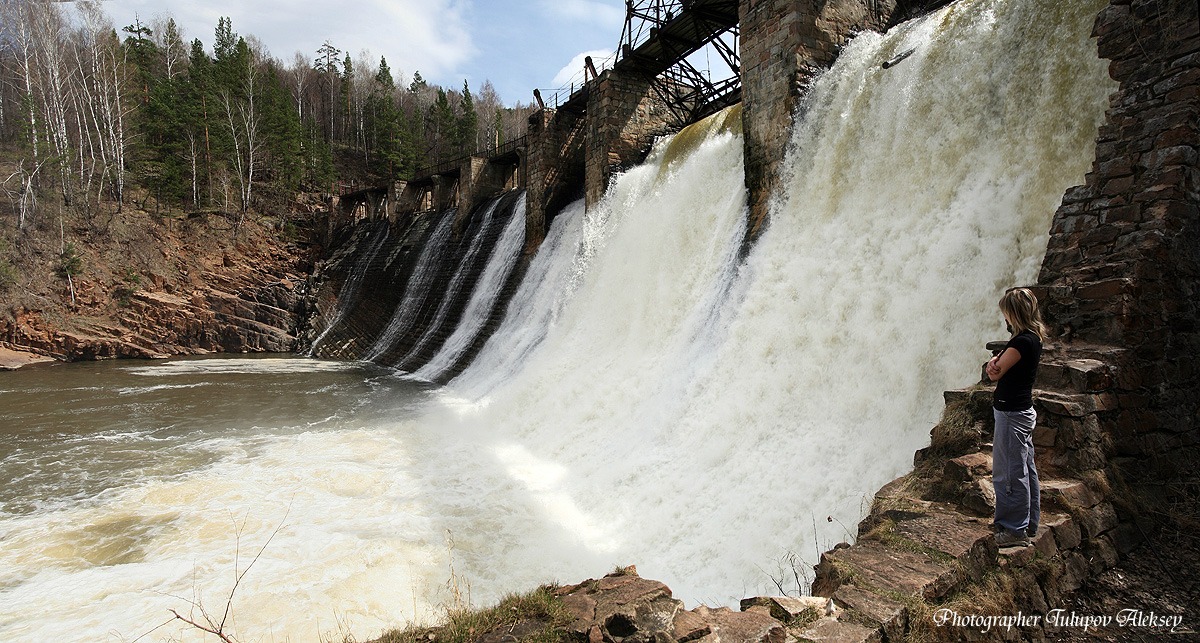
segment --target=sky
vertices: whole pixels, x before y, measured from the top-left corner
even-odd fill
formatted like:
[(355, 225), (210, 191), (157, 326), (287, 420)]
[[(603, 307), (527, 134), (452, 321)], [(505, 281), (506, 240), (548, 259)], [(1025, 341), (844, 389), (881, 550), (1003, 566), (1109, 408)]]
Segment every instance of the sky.
[(549, 98), (555, 88), (568, 85), (572, 75), (582, 77), (583, 57), (590, 54), (597, 61), (609, 55), (618, 44), (624, 20), (624, 0), (325, 0), (109, 0), (103, 4), (118, 30), (138, 19), (144, 24), (153, 24), (157, 18), (173, 17), (188, 41), (199, 38), (211, 52), (214, 31), (219, 18), (227, 15), (239, 36), (255, 36), (273, 56), (290, 65), (297, 51), (311, 61), (325, 40), (357, 60), (365, 49), (374, 65), (384, 56), (395, 77), (407, 83), (417, 70), (428, 82), (459, 89), (465, 79), (474, 92), (489, 79), (505, 104), (533, 102), (533, 88), (539, 88)]

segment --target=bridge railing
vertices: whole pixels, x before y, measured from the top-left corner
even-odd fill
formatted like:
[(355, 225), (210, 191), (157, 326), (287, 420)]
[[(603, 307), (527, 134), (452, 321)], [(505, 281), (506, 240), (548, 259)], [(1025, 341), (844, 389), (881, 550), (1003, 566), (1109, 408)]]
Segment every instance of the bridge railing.
[(513, 152), (525, 146), (529, 135), (524, 135), (506, 142), (498, 146), (468, 154), (431, 166), (418, 169), (413, 175), (413, 180), (417, 180), (448, 173), (462, 165), (468, 159), (472, 157), (484, 157), (490, 159), (499, 157)]

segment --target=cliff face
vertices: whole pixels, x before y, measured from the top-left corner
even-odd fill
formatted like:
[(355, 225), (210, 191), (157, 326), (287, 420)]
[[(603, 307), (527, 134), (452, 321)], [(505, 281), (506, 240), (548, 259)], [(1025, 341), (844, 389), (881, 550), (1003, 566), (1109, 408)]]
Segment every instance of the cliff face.
[[(113, 218), (101, 227), (94, 221), (48, 239), (44, 231), (26, 231), (14, 244), (19, 279), (8, 287), (0, 314), (0, 347), (69, 361), (126, 357), (146, 358), (221, 352), (292, 352), (303, 306), (301, 294), (308, 270), (307, 249), (285, 240), (279, 229), (251, 220), (236, 228), (221, 215), (195, 215), (184, 218), (162, 218), (135, 212)], [(70, 241), (70, 253), (80, 259), (69, 282), (62, 267), (64, 239)]]

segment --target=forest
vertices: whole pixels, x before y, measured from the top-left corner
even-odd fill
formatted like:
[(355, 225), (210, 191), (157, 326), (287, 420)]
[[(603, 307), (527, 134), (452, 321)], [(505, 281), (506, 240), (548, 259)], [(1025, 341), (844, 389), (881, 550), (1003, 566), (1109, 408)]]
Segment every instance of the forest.
[(209, 48), (198, 37), (189, 41), (170, 16), (116, 28), (99, 2), (56, 3), (45, 0), (5, 0), (0, 3), (0, 205), (5, 211), (7, 237), (26, 229), (48, 201), (88, 220), (132, 206), (149, 211), (219, 211), (243, 220), (249, 212), (283, 208), (300, 192), (335, 194), (359, 185), (409, 177), (416, 169), (496, 146), (523, 133), (530, 106), (505, 107), (489, 81), (478, 87), (445, 88), (426, 82), (415, 69), (409, 76), (364, 51), (355, 57), (328, 41), (285, 62), (271, 55), (253, 35), (239, 35), (228, 17), (219, 19)]

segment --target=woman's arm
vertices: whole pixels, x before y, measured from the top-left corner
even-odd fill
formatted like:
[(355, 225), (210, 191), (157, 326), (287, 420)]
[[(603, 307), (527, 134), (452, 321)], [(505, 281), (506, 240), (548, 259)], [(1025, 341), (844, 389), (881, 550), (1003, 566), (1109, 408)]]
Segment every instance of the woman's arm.
[(1008, 347), (1002, 354), (997, 357), (992, 358), (987, 364), (986, 371), (988, 376), (991, 381), (997, 381), (1003, 377), (1006, 372), (1021, 359), (1020, 353), (1016, 348)]

